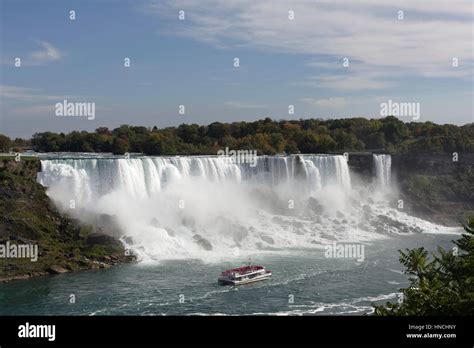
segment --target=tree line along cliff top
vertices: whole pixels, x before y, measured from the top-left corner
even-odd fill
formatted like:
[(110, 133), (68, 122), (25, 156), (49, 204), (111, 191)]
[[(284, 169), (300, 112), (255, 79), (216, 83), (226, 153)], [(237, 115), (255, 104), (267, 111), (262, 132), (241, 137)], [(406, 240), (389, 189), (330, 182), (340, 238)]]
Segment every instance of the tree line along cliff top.
[(123, 125), (112, 130), (105, 127), (98, 127), (95, 132), (77, 131), (66, 133), (42, 132), (34, 134), (31, 139), (12, 139), (0, 134), (0, 151), (6, 152), (27, 147), (31, 147), (40, 152), (111, 152), (119, 155), (128, 152), (143, 153), (149, 155), (215, 155), (221, 148), (257, 150), (259, 155), (271, 155), (281, 153), (326, 153), (348, 151), (365, 151), (378, 150), (394, 154), (413, 153), (431, 153), (474, 152), (474, 123), (458, 126), (449, 124), (441, 125), (430, 122), (404, 122), (392, 116), (379, 119), (352, 118), (344, 119), (330, 119), (326, 120), (316, 119), (284, 120), (276, 121), (269, 118), (252, 122), (239, 122), (227, 123), (215, 122), (208, 125), (186, 124), (164, 128)]

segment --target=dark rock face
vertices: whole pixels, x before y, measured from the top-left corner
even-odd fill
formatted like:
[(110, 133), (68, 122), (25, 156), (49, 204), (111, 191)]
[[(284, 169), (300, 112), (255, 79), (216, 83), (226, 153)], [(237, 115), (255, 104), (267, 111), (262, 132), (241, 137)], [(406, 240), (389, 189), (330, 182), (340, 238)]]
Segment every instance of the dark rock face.
[(453, 161), (453, 154), (441, 153), (439, 154), (414, 154), (392, 155), (392, 167), (399, 176), (403, 177), (405, 173), (410, 173), (415, 172), (419, 174), (436, 175), (444, 175), (455, 174), (464, 168), (471, 168), (474, 164), (474, 153), (458, 153), (458, 161)]
[(474, 193), (472, 189), (474, 185), (474, 153), (457, 153), (457, 162), (452, 154), (445, 153), (435, 154), (414, 154), (392, 155), (392, 177), (397, 181), (400, 197), (404, 201), (406, 212), (446, 225), (457, 225), (464, 222), (466, 217), (474, 214)]
[(85, 242), (87, 246), (96, 245), (103, 245), (115, 247), (119, 247), (122, 245), (120, 241), (113, 237), (108, 235), (100, 234), (93, 234), (89, 236), (88, 236)]
[(373, 153), (349, 153), (349, 157), (348, 164), (350, 169), (355, 172), (361, 175), (361, 176), (370, 180), (374, 174), (373, 167)]
[[(408, 213), (439, 223), (447, 225), (457, 225), (465, 220), (466, 216), (474, 214), (474, 194), (472, 190), (474, 186), (474, 153), (466, 153), (458, 152), (456, 162), (454, 155), (450, 153), (420, 153), (392, 154), (392, 181), (399, 191), (396, 200), (402, 199), (404, 206), (404, 210)], [(363, 180), (370, 182), (374, 176), (373, 153), (349, 153), (349, 159), (348, 163), (351, 171), (360, 175)]]

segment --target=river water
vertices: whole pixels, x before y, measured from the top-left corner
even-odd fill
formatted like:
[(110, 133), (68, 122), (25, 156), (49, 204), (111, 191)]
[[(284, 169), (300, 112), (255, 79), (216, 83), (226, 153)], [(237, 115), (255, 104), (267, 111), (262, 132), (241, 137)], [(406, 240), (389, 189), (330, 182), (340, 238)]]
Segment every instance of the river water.
[[(325, 257), (325, 251), (291, 251), (265, 255), (259, 254), (252, 257), (252, 262), (264, 265), (273, 271), (272, 278), (262, 282), (234, 287), (217, 285), (217, 277), (222, 270), (241, 265), (227, 262), (205, 263), (199, 260), (168, 260), (155, 264), (131, 264), (118, 266), (108, 269), (41, 277), (26, 281), (19, 281), (0, 285), (0, 315), (329, 315), (333, 314), (360, 315), (372, 312), (371, 304), (397, 300), (399, 289), (409, 284), (398, 261), (397, 249), (411, 248), (423, 245), (431, 251), (438, 245), (452, 247), (450, 241), (457, 236), (434, 234), (408, 236), (399, 236), (365, 246), (365, 261), (359, 262), (353, 259), (330, 259)], [(75, 295), (75, 303), (71, 303), (71, 295)]]
[[(404, 210), (392, 180), (390, 155), (373, 155), (373, 177), (363, 178), (351, 171), (344, 156), (332, 155), (263, 156), (239, 159), (213, 156), (149, 157), (125, 158), (117, 156), (65, 154), (49, 154), (42, 156), (38, 182), (47, 187), (47, 194), (63, 213), (113, 232), (138, 259), (138, 263), (114, 267), (110, 269), (42, 277), (26, 281), (0, 285), (0, 314), (82, 315), (279, 314), (370, 314), (372, 302), (396, 301), (399, 288), (407, 285), (407, 278), (402, 274), (398, 259), (398, 250), (422, 246), (434, 250), (438, 244), (450, 247), (449, 240), (456, 239), (460, 229), (443, 227), (411, 215)], [(261, 264), (274, 272), (270, 280), (239, 287), (222, 287), (217, 284), (217, 276), (224, 270), (244, 265), (250, 257), (254, 264)], [(359, 247), (362, 252), (357, 261), (352, 255), (342, 254), (333, 259), (325, 250), (333, 244)]]

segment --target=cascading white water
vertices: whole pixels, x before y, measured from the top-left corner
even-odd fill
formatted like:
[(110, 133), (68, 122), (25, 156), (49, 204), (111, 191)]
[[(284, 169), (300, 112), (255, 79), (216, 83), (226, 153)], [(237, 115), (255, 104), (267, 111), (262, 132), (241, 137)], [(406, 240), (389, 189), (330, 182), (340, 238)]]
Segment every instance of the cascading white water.
[(377, 182), (381, 187), (386, 188), (390, 187), (391, 181), (391, 156), (383, 154), (376, 155), (378, 154), (373, 154), (373, 160), (375, 171), (375, 175)]
[(301, 224), (308, 224), (307, 217), (300, 223), (295, 216), (304, 216), (308, 211), (308, 199), (312, 198), (322, 206), (338, 206), (341, 210), (351, 190), (351, 181), (347, 162), (343, 156), (333, 155), (297, 155), (282, 157), (261, 156), (257, 158), (255, 163), (235, 163), (232, 158), (211, 156), (173, 157), (108, 158), (44, 159), (37, 181), (48, 188), (48, 194), (60, 208), (88, 223), (95, 221), (93, 215), (107, 214), (113, 217), (121, 228), (122, 235), (132, 237), (134, 250), (143, 258), (203, 257), (203, 252), (208, 260), (211, 247), (213, 255), (227, 255), (238, 247), (239, 253), (247, 250), (304, 246), (313, 246), (318, 237), (315, 233), (306, 234), (312, 227), (301, 229)]
[(297, 179), (307, 182), (309, 191), (315, 192), (325, 186), (334, 185), (345, 191), (351, 190), (349, 170), (347, 162), (343, 156), (323, 156), (310, 155), (306, 156), (274, 157), (258, 157), (254, 167), (249, 163), (236, 163), (229, 157), (150, 157), (126, 159), (74, 159), (42, 160), (42, 169), (37, 179), (43, 186), (50, 187), (62, 183), (68, 186), (79, 203), (86, 203), (115, 190), (123, 191), (138, 199), (149, 197), (158, 192), (171, 182), (181, 178), (192, 178), (201, 179), (212, 182), (228, 182), (255, 181), (273, 186), (293, 181)]
[[(48, 188), (47, 192), (60, 209), (86, 223), (95, 224), (105, 216), (106, 223), (118, 228), (117, 232), (142, 261), (184, 258), (196, 258), (207, 261), (232, 257), (242, 258), (251, 253), (300, 248), (314, 248), (333, 240), (354, 241), (373, 240), (398, 230), (392, 226), (402, 226), (406, 233), (420, 228), (420, 220), (393, 209), (381, 202), (368, 199), (372, 192), (364, 186), (353, 191), (348, 164), (344, 156), (332, 155), (295, 155), (290, 156), (261, 156), (253, 163), (234, 163), (233, 158), (209, 156), (112, 158), (43, 159), (38, 181)], [(378, 178), (386, 185), (390, 184), (390, 157), (374, 156)], [(397, 220), (397, 224), (390, 224), (391, 219)]]

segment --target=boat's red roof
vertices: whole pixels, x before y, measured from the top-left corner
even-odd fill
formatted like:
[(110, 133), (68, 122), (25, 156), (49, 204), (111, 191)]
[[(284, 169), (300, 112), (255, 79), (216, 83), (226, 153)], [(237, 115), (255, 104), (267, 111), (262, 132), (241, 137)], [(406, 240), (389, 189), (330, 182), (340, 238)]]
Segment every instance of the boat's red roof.
[(263, 266), (251, 265), (249, 266), (245, 266), (228, 270), (227, 270), (221, 273), (224, 275), (227, 275), (235, 273), (237, 274), (241, 274), (250, 273), (259, 270), (264, 269), (264, 267)]

